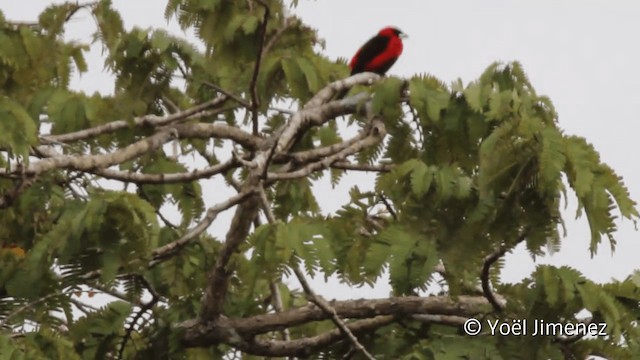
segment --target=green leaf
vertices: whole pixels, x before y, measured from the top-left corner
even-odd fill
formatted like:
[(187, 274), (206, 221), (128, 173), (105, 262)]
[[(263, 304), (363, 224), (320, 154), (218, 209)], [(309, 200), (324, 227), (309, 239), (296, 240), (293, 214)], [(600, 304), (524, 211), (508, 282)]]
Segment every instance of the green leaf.
[(435, 172), (430, 167), (425, 164), (421, 162), (417, 162), (415, 167), (411, 173), (411, 180), (412, 192), (416, 195), (420, 197), (427, 193), (431, 186)]
[(26, 163), (28, 163), (29, 146), (35, 145), (37, 141), (37, 127), (32, 118), (22, 106), (8, 98), (0, 96), (0, 132), (0, 147), (8, 147), (13, 153), (18, 155), (23, 158)]
[(292, 59), (287, 58), (283, 58), (281, 62), (283, 70), (292, 94), (295, 97), (301, 99), (306, 97), (308, 92), (308, 88), (307, 81), (304, 74), (301, 69), (298, 62)]
[(400, 78), (390, 77), (384, 79), (374, 87), (374, 93), (372, 101), (372, 111), (377, 114), (381, 114), (385, 120), (385, 124), (391, 128), (395, 127), (394, 122), (402, 115), (399, 102), (402, 88), (404, 83)]
[(544, 192), (548, 191), (554, 193), (558, 189), (561, 173), (565, 166), (564, 143), (562, 135), (557, 129), (551, 128), (545, 128), (542, 132), (542, 147), (539, 156), (539, 165), (540, 181), (537, 186)]
[(315, 67), (309, 60), (304, 57), (297, 57), (296, 60), (299, 68), (304, 74), (308, 87), (309, 91), (313, 92), (313, 93), (317, 92), (320, 88), (320, 80)]
[(90, 126), (86, 116), (84, 101), (82, 96), (60, 91), (58, 91), (51, 96), (47, 108), (49, 118), (53, 124), (51, 134), (61, 134), (81, 130)]
[(488, 100), (487, 90), (487, 86), (486, 86), (479, 82), (473, 82), (467, 86), (467, 87), (464, 91), (465, 98), (471, 109), (477, 112), (483, 112), (484, 108), (487, 104)]

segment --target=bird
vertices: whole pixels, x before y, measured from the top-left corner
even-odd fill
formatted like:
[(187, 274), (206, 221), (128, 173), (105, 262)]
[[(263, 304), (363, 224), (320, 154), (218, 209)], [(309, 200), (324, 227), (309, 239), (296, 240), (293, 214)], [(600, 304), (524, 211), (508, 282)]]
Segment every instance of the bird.
[[(362, 45), (349, 62), (349, 66), (351, 70), (350, 76), (364, 72), (373, 72), (383, 77), (403, 52), (403, 47), (402, 38), (408, 38), (406, 34), (396, 27), (388, 26), (380, 30), (377, 34)], [(337, 97), (339, 99), (344, 97), (349, 90), (344, 90), (339, 93)]]
[(403, 51), (403, 46), (402, 39), (408, 36), (397, 28), (389, 26), (380, 30), (377, 35), (368, 40), (356, 53), (351, 60), (349, 64), (351, 71), (351, 76), (363, 72), (373, 72), (380, 75), (384, 75), (397, 60)]

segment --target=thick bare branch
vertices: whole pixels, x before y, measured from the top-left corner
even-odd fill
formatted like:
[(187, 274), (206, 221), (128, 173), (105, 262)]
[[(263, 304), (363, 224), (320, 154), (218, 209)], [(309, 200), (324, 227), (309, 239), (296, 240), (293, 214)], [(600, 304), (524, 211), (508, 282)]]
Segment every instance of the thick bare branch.
[(179, 138), (183, 139), (188, 138), (195, 138), (204, 139), (215, 138), (232, 140), (235, 143), (252, 150), (259, 148), (264, 141), (264, 139), (258, 136), (254, 136), (244, 131), (237, 127), (219, 123), (210, 124), (206, 123), (198, 123), (194, 124), (181, 124), (175, 126)]
[(346, 148), (330, 156), (326, 156), (321, 160), (307, 165), (300, 169), (294, 171), (283, 173), (269, 173), (267, 177), (270, 181), (279, 180), (285, 180), (294, 179), (307, 176), (313, 172), (327, 168), (337, 161), (343, 160), (348, 156), (358, 152), (365, 148), (373, 145), (379, 142), (384, 138), (386, 131), (382, 122), (374, 120), (372, 123), (371, 130), (367, 137), (355, 142)]
[[(133, 118), (133, 124), (137, 126), (143, 126), (154, 127), (165, 126), (174, 122), (183, 120), (196, 118), (205, 115), (211, 115), (205, 110), (218, 107), (224, 103), (229, 98), (225, 95), (221, 95), (207, 102), (200, 104), (188, 109), (165, 116), (149, 115)], [(45, 144), (66, 143), (86, 139), (113, 132), (130, 127), (131, 122), (124, 120), (117, 120), (101, 125), (86, 129), (64, 134), (42, 136), (41, 141)]]
[(123, 148), (110, 153), (97, 155), (63, 155), (50, 157), (30, 164), (24, 168), (13, 166), (9, 169), (0, 169), (0, 175), (5, 174), (16, 174), (37, 175), (55, 169), (71, 169), (81, 171), (86, 171), (107, 168), (113, 165), (123, 163), (153, 150), (157, 149), (167, 142), (176, 137), (176, 130), (170, 129), (163, 129), (155, 134), (127, 146)]
[(368, 99), (370, 95), (362, 93), (355, 96), (323, 104), (313, 107), (307, 106), (293, 115), (281, 133), (275, 146), (275, 153), (282, 153), (288, 151), (294, 144), (298, 134), (311, 126), (318, 126), (338, 116), (355, 113), (359, 109), (360, 105)]
[(305, 104), (304, 109), (309, 109), (318, 107), (326, 103), (333, 98), (336, 94), (349, 89), (356, 85), (370, 85), (378, 81), (381, 77), (375, 73), (366, 72), (357, 74), (347, 78), (336, 81), (328, 85), (317, 93), (316, 95)]
[(259, 179), (255, 176), (250, 176), (243, 186), (242, 193), (250, 193), (247, 197), (244, 202), (239, 205), (235, 213), (231, 224), (227, 233), (225, 242), (217, 257), (215, 264), (207, 274), (208, 284), (204, 291), (202, 303), (201, 318), (207, 321), (215, 320), (221, 313), (227, 291), (228, 283), (228, 278), (231, 274), (232, 270), (228, 266), (231, 257), (240, 245), (246, 238), (248, 234), (252, 223), (258, 213), (259, 205), (259, 199), (254, 193)]
[[(344, 339), (343, 333), (339, 328), (319, 335), (288, 341), (269, 340), (255, 339), (255, 340), (238, 344), (237, 348), (253, 355), (274, 357), (287, 356), (298, 356), (306, 358), (310, 356), (315, 352)], [(393, 316), (379, 316), (371, 319), (359, 320), (347, 323), (346, 326), (352, 334), (360, 334), (369, 333), (379, 328), (389, 324), (395, 320)]]
[(452, 315), (428, 314), (417, 314), (410, 317), (413, 319), (425, 323), (446, 325), (451, 326), (458, 327), (463, 325), (468, 319), (467, 317)]
[[(411, 296), (382, 299), (365, 299), (328, 302), (340, 318), (362, 319), (371, 318), (382, 315), (407, 316), (419, 314), (452, 315), (470, 317), (490, 311), (491, 305), (484, 296), (469, 296), (461, 295), (454, 300), (448, 296), (435, 296), (425, 297)], [(188, 347), (205, 346), (225, 341), (231, 333), (248, 337), (269, 332), (276, 331), (314, 321), (328, 320), (331, 316), (314, 304), (309, 304), (304, 306), (279, 313), (263, 314), (245, 318), (233, 318), (219, 317), (216, 321), (206, 322), (191, 320), (177, 326), (184, 329), (183, 341)]]

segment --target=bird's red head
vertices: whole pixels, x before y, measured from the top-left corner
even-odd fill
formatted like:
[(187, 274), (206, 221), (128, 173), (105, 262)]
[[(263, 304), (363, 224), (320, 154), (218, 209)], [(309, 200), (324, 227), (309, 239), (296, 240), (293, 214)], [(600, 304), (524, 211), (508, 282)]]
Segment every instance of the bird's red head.
[(389, 26), (384, 28), (379, 31), (378, 35), (388, 37), (394, 37), (405, 38), (408, 36), (400, 30), (398, 28)]

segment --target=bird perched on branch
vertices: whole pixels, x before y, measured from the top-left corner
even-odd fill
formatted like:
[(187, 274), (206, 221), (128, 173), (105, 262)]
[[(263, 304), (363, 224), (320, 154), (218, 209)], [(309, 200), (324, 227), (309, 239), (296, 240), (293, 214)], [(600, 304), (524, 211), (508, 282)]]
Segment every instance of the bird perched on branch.
[[(364, 72), (373, 72), (380, 75), (384, 75), (397, 60), (403, 51), (403, 46), (402, 39), (408, 36), (396, 27), (385, 27), (378, 32), (378, 34), (370, 39), (358, 50), (349, 63), (352, 75)], [(344, 90), (337, 97), (342, 98), (349, 90)]]
[(403, 51), (403, 46), (402, 39), (408, 37), (402, 31), (394, 27), (385, 27), (369, 40), (358, 50), (349, 63), (352, 75), (367, 71), (376, 73), (383, 76), (397, 60)]

